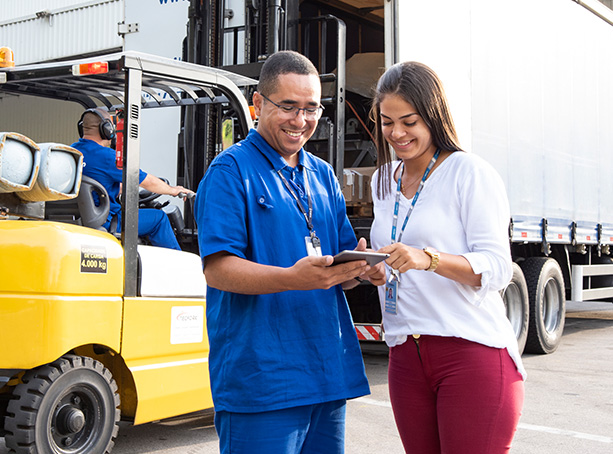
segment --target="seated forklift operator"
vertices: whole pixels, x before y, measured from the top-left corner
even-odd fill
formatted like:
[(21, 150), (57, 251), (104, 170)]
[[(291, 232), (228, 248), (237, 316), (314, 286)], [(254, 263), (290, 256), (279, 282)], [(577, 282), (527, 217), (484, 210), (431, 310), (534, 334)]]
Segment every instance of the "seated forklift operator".
[[(117, 216), (117, 233), (121, 228), (121, 207), (117, 200), (121, 190), (122, 178), (122, 170), (117, 168), (115, 150), (110, 148), (115, 136), (115, 128), (109, 113), (101, 109), (87, 109), (82, 115), (78, 123), (78, 128), (80, 139), (71, 146), (82, 152), (84, 161), (83, 174), (96, 180), (106, 188), (110, 201), (109, 217), (103, 226), (108, 230), (114, 217)], [(139, 209), (138, 222), (138, 236), (148, 238), (152, 245), (181, 250), (172, 228), (168, 217), (164, 211), (157, 209)], [(180, 186), (171, 186), (160, 179), (139, 169), (139, 185), (152, 193), (176, 196), (182, 193), (189, 194), (194, 192)]]

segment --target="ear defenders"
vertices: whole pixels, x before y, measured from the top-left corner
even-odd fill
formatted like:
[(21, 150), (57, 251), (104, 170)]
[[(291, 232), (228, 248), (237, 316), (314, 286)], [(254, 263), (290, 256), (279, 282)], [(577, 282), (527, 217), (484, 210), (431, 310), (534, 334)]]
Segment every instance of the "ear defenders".
[(88, 113), (92, 113), (96, 115), (100, 118), (101, 122), (99, 125), (99, 132), (102, 139), (109, 140), (113, 140), (116, 135), (115, 127), (113, 123), (109, 118), (105, 118), (98, 110), (94, 109), (88, 109), (83, 112), (80, 119), (77, 124), (78, 132), (80, 137), (82, 138), (84, 133), (83, 130), (83, 120), (84, 116)]

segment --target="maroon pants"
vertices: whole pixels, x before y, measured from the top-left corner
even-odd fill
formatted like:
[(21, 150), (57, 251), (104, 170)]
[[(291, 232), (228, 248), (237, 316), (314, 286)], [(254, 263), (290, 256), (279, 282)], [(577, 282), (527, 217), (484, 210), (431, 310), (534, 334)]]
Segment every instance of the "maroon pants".
[(506, 349), (496, 349), (458, 338), (431, 336), (421, 336), (418, 340), (410, 336), (406, 343), (390, 348), (389, 373), (389, 385), (392, 408), (403, 445), (407, 453), (430, 454), (438, 453), (455, 454), (489, 454), (508, 453), (520, 417), (524, 396), (524, 390), (522, 378)]

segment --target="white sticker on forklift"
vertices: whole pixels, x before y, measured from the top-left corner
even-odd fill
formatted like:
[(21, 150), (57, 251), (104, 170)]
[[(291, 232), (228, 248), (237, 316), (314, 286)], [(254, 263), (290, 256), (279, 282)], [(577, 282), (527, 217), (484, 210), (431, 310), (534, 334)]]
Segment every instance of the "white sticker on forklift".
[(107, 255), (106, 248), (102, 246), (89, 246), (81, 245), (81, 273), (107, 273)]
[(204, 326), (204, 306), (179, 306), (171, 308), (171, 331), (170, 340), (171, 344), (198, 343), (203, 342)]

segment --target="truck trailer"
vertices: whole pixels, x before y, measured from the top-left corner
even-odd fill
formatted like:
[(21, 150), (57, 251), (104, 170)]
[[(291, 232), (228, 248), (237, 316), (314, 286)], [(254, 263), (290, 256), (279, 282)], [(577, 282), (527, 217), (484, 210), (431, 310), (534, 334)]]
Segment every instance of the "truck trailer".
[(566, 299), (578, 301), (612, 298), (613, 182), (610, 176), (613, 169), (613, 88), (609, 82), (613, 76), (613, 54), (608, 45), (613, 37), (613, 13), (610, 2), (586, 1), (530, 1), (492, 2), (478, 1), (396, 2), (397, 37), (394, 41), (398, 60), (418, 60), (430, 65), (444, 81), (463, 146), (490, 162), (501, 175), (507, 188), (511, 210), (509, 234), (513, 259), (516, 265), (513, 279), (503, 296), (521, 347), (527, 337), (526, 350), (535, 353), (550, 353), (557, 348), (563, 331)]

